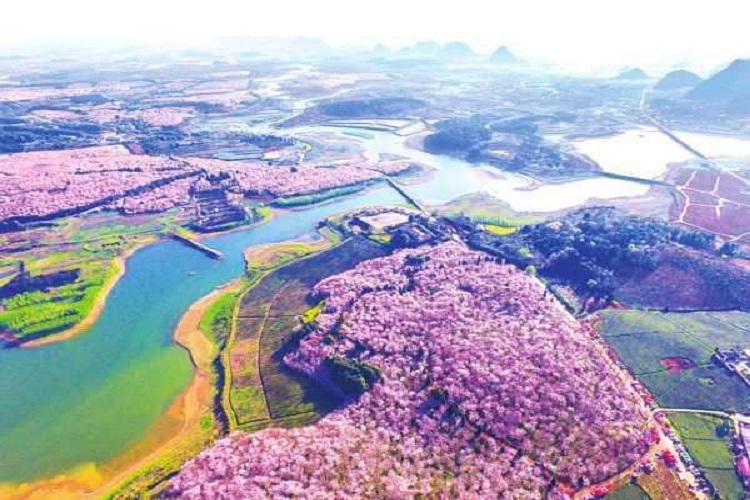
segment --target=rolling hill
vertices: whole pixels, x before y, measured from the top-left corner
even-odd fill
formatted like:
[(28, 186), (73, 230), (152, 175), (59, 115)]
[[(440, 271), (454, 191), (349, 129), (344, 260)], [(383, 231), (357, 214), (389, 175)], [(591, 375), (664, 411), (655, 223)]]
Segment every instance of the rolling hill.
[(494, 52), (490, 58), (491, 63), (504, 64), (510, 64), (517, 63), (518, 59), (510, 50), (507, 46), (502, 46)]
[(726, 68), (705, 81), (692, 90), (687, 96), (688, 98), (696, 101), (709, 102), (725, 102), (729, 103), (738, 100), (750, 101), (750, 59), (743, 60), (739, 59), (732, 63)]
[(677, 70), (666, 74), (655, 86), (655, 90), (665, 91), (690, 88), (693, 88), (700, 84), (703, 80), (701, 77), (689, 71), (683, 70)]

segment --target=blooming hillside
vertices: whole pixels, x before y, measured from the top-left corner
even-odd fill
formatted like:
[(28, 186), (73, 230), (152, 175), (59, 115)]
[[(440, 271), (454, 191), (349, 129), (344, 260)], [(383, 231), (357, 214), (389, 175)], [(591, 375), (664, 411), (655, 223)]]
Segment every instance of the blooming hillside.
[[(327, 189), (351, 185), (379, 178), (377, 172), (352, 165), (327, 166), (299, 165), (294, 172), (287, 168), (282, 167), (276, 168), (266, 167), (254, 162), (229, 161), (210, 159), (189, 159), (187, 160), (213, 174), (228, 173), (236, 180), (243, 191), (255, 194), (270, 194), (274, 196), (293, 196), (312, 193)], [(401, 169), (405, 170), (409, 165), (401, 162)]]
[(172, 482), (171, 493), (193, 498), (225, 496), (235, 498), (298, 495), (310, 498), (360, 497), (401, 498), (430, 493), (479, 498), (535, 498), (562, 493), (561, 484), (578, 485), (582, 479), (601, 480), (633, 461), (643, 452), (644, 411), (636, 394), (619, 378), (603, 353), (592, 342), (590, 332), (566, 313), (537, 280), (452, 241), (436, 247), (405, 251), (362, 263), (354, 269), (320, 282), (314, 292), (326, 302), (315, 329), (285, 360), (287, 364), (338, 389), (351, 403), (311, 427), (286, 430), (274, 429), (226, 438), (188, 464)]
[(0, 220), (16, 217), (42, 217), (96, 204), (101, 201), (136, 194), (198, 173), (198, 168), (186, 167), (180, 160), (131, 154), (123, 145), (112, 145), (60, 151), (47, 151), (9, 154), (0, 156)]
[(0, 225), (5, 220), (61, 217), (101, 206), (118, 209), (127, 214), (158, 212), (189, 203), (191, 186), (203, 173), (228, 176), (235, 180), (242, 193), (270, 195), (274, 197), (304, 195), (324, 190), (363, 183), (381, 178), (381, 173), (394, 174), (408, 170), (411, 164), (403, 161), (377, 162), (364, 162), (336, 165), (316, 165), (302, 164), (295, 168), (266, 166), (258, 162), (246, 162), (191, 158), (185, 159), (134, 154), (122, 145), (112, 145), (57, 151), (39, 151), (0, 155)]

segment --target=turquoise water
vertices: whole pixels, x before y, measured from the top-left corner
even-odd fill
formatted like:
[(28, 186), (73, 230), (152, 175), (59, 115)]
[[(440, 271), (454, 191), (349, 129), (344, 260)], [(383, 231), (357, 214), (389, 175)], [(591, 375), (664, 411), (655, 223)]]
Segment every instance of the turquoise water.
[[(357, 196), (285, 214), (262, 226), (213, 238), (207, 244), (225, 253), (225, 260), (212, 260), (194, 250), (172, 241), (157, 243), (138, 251), (128, 260), (126, 274), (114, 288), (98, 321), (87, 333), (74, 339), (33, 350), (0, 350), (0, 482), (19, 482), (60, 473), (86, 462), (105, 462), (136, 441), (187, 385), (193, 374), (187, 353), (172, 343), (171, 336), (181, 316), (190, 305), (219, 285), (230, 281), (242, 273), (242, 251), (254, 245), (281, 241), (312, 233), (317, 222), (330, 215), (362, 206), (399, 204), (404, 202), (391, 188), (379, 188)], [(377, 160), (380, 153), (398, 154), (436, 167), (429, 181), (407, 187), (410, 193), (423, 202), (443, 203), (465, 194), (488, 190), (503, 199), (536, 199), (541, 194), (515, 191), (525, 183), (510, 174), (504, 180), (478, 176), (476, 167), (460, 160), (432, 155), (407, 148), (402, 137), (380, 132), (368, 132), (369, 137), (360, 140), (369, 158)], [(580, 191), (581, 185), (567, 183), (545, 193), (553, 211), (563, 207), (553, 206), (566, 193)], [(287, 132), (302, 135), (314, 128), (300, 128)], [(345, 134), (347, 129), (335, 129), (329, 132)]]
[(37, 349), (0, 350), (0, 483), (25, 481), (60, 473), (86, 462), (104, 463), (138, 440), (189, 383), (193, 372), (187, 353), (171, 341), (172, 334), (181, 316), (190, 305), (219, 285), (229, 282), (243, 272), (242, 251), (250, 246), (281, 241), (312, 233), (317, 222), (329, 215), (367, 205), (397, 204), (403, 201), (392, 189), (380, 188), (359, 196), (282, 215), (263, 226), (211, 238), (207, 244), (225, 253), (225, 259), (217, 261), (174, 241), (161, 242), (141, 249), (128, 260), (126, 273), (113, 289), (98, 321), (88, 332), (76, 338)]

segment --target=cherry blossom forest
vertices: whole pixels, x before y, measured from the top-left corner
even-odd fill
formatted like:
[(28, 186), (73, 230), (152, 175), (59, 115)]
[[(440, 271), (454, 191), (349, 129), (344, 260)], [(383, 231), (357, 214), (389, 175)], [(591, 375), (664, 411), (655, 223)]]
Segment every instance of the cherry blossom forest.
[(342, 165), (306, 164), (294, 168), (284, 167), (269, 168), (258, 162), (225, 161), (212, 159), (167, 157), (133, 154), (123, 145), (115, 145), (56, 151), (29, 152), (0, 155), (0, 221), (8, 219), (28, 220), (73, 214), (98, 206), (117, 209), (127, 214), (158, 212), (189, 203), (190, 188), (198, 178), (209, 176), (226, 176), (232, 179), (236, 191), (246, 194), (267, 195), (275, 197), (301, 195), (338, 187), (349, 186), (381, 178), (381, 173), (392, 174), (410, 169), (410, 163), (402, 161), (382, 162), (354, 162)]
[(313, 299), (324, 301), (324, 311), (296, 349), (286, 355), (284, 363), (340, 392), (348, 402), (312, 426), (292, 429), (270, 429), (251, 434), (236, 433), (221, 440), (187, 464), (171, 482), (169, 494), (189, 498), (259, 498), (303, 495), (307, 498), (404, 498), (421, 494), (465, 498), (564, 498), (584, 484), (600, 481), (633, 463), (645, 450), (647, 412), (636, 392), (627, 384), (596, 341), (596, 333), (585, 323), (579, 323), (531, 276), (453, 241), (436, 246), (399, 251), (389, 256), (364, 262), (352, 270), (324, 279), (314, 288)]

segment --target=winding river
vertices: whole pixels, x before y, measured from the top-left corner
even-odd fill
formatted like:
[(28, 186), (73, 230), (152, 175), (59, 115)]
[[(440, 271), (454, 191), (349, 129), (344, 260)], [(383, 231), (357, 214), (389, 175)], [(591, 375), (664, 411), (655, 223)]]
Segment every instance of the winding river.
[[(313, 233), (316, 223), (327, 216), (361, 206), (398, 204), (403, 200), (390, 188), (380, 187), (352, 197), (283, 214), (264, 225), (211, 238), (207, 243), (225, 254), (225, 260), (215, 261), (174, 241), (163, 241), (138, 250), (127, 262), (127, 271), (112, 291), (97, 323), (86, 333), (73, 339), (36, 349), (0, 349), (0, 482), (21, 482), (63, 473), (85, 463), (103, 464), (136, 442), (186, 387), (193, 373), (187, 352), (172, 343), (171, 336), (183, 312), (196, 300), (243, 273), (242, 251), (250, 246), (281, 241)], [(410, 192), (427, 202), (444, 202), (467, 193), (487, 191), (507, 201), (514, 208), (522, 210), (552, 211), (579, 204), (593, 193), (607, 193), (609, 197), (642, 195), (642, 185), (618, 181), (604, 187), (589, 179), (524, 191), (529, 182), (518, 176), (496, 177), (464, 162), (406, 149), (403, 138), (388, 133), (373, 133), (363, 143), (373, 160), (382, 152), (407, 156), (438, 168), (427, 182), (409, 187)]]

